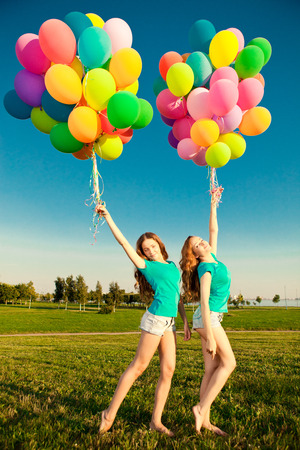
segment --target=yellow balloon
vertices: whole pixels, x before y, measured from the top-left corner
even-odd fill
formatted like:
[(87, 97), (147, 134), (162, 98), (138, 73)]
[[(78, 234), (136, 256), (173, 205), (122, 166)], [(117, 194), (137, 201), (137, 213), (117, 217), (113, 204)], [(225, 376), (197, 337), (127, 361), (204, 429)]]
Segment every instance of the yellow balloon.
[(104, 21), (99, 15), (93, 13), (89, 13), (85, 15), (92, 21), (93, 26), (98, 26), (96, 27), (102, 28), (105, 22)]
[(241, 122), (239, 126), (239, 129), (242, 134), (249, 136), (253, 136), (258, 135), (264, 132), (270, 126), (271, 122), (271, 116), (270, 112), (266, 108), (258, 106), (250, 109), (244, 114)]
[(219, 127), (215, 121), (210, 119), (199, 119), (192, 125), (190, 133), (192, 138), (193, 142), (200, 146), (207, 147), (211, 145), (216, 142), (219, 136)]
[(123, 88), (130, 85), (136, 81), (141, 74), (142, 66), (142, 61), (140, 56), (138, 52), (131, 48), (120, 48), (117, 52), (113, 54), (109, 66), (109, 71), (115, 79), (118, 88)]
[(182, 62), (179, 62), (172, 65), (169, 69), (167, 73), (166, 78), (167, 85), (172, 94), (178, 97), (182, 97), (189, 93), (193, 86), (194, 80), (194, 74), (192, 69), (189, 65)]
[(135, 95), (137, 94), (139, 87), (139, 82), (137, 79), (135, 82), (130, 85), (123, 88), (119, 88), (120, 91), (127, 91), (133, 93)]
[(209, 48), (209, 56), (212, 63), (215, 68), (217, 68), (230, 65), (235, 59), (237, 55), (239, 47), (239, 43), (236, 36), (232, 31), (224, 30), (219, 32), (215, 35), (211, 41)]
[(73, 104), (77, 103), (80, 99), (82, 95), (82, 90), (81, 81), (79, 77), (75, 71), (70, 67), (66, 65), (60, 64), (55, 64), (48, 69), (45, 75), (45, 84), (48, 91), (53, 98), (58, 101), (62, 103), (69, 104)]
[(83, 66), (81, 62), (77, 56), (76, 55), (70, 66), (76, 72), (80, 79), (81, 80), (83, 76), (84, 72)]
[(102, 158), (106, 160), (113, 160), (118, 158), (122, 154), (123, 148), (123, 144), (119, 136), (105, 134), (95, 141), (94, 148), (96, 153)]
[(33, 107), (31, 111), (31, 120), (34, 126), (40, 131), (46, 134), (50, 134), (51, 130), (55, 125), (59, 123), (59, 122), (52, 118), (40, 107)]
[(230, 159), (231, 152), (229, 147), (227, 144), (220, 142), (216, 142), (208, 148), (205, 154), (205, 158), (208, 165), (214, 168), (219, 168), (225, 165)]
[(232, 132), (224, 134), (223, 134), (219, 136), (218, 141), (218, 142), (222, 142), (228, 145), (231, 151), (231, 155), (230, 159), (236, 159), (242, 156), (244, 153), (246, 149), (246, 142), (244, 138), (239, 134)]
[(113, 77), (107, 70), (101, 68), (97, 68), (89, 71), (85, 76), (83, 82), (83, 94), (89, 106), (94, 109), (98, 111), (105, 109), (111, 96), (116, 93), (116, 85), (115, 81)]
[(68, 126), (71, 133), (78, 141), (85, 143), (89, 143), (95, 141), (98, 137), (101, 132), (101, 121), (96, 111), (89, 107), (85, 106), (79, 106), (81, 107), (74, 108), (70, 114), (68, 120)]

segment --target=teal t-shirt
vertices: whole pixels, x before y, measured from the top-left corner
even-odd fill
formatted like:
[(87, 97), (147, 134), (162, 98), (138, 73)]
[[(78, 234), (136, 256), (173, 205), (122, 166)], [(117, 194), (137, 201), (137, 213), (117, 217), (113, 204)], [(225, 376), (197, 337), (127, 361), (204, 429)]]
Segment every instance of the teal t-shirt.
[(168, 317), (177, 317), (178, 305), (180, 297), (180, 289), (179, 285), (180, 281), (180, 273), (175, 264), (171, 261), (167, 261), (167, 264), (155, 261), (151, 261), (145, 260), (146, 268), (142, 269), (138, 269), (145, 277), (154, 291), (154, 299), (148, 310), (151, 314)]
[(228, 312), (227, 306), (227, 302), (230, 294), (230, 290), (231, 276), (230, 272), (227, 268), (222, 262), (218, 261), (215, 255), (211, 253), (216, 262), (216, 263), (201, 262), (198, 267), (198, 271), (199, 281), (200, 281), (202, 276), (207, 272), (211, 272), (211, 284), (209, 302), (209, 307), (211, 311), (223, 313), (224, 312)]

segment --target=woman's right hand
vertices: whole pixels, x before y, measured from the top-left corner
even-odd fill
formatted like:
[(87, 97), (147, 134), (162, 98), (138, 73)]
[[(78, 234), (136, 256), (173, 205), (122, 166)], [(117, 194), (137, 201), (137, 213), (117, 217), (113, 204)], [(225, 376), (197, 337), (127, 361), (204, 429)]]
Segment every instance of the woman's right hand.
[(95, 212), (101, 216), (99, 217), (104, 217), (104, 218), (109, 214), (106, 208), (106, 207), (105, 203), (98, 203), (95, 208)]
[(215, 337), (209, 337), (211, 338), (207, 338), (206, 345), (206, 351), (210, 354), (211, 354), (213, 360), (216, 355), (216, 342), (214, 338)]

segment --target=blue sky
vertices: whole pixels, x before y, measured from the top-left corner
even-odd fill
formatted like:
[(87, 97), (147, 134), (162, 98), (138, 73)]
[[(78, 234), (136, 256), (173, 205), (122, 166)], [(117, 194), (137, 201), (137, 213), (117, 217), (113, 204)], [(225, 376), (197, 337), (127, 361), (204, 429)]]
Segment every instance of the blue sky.
[[(94, 12), (106, 20), (117, 16), (128, 22), (133, 34), (133, 47), (140, 53), (143, 63), (138, 96), (147, 99), (154, 107), (154, 118), (147, 128), (135, 131), (132, 141), (125, 145), (122, 156), (114, 161), (98, 161), (98, 168), (104, 180), (104, 199), (114, 219), (132, 245), (144, 231), (155, 231), (165, 243), (171, 259), (178, 263), (182, 244), (188, 234), (194, 234), (208, 238), (209, 203), (207, 169), (180, 159), (167, 140), (169, 128), (161, 122), (151, 84), (158, 75), (158, 63), (163, 54), (171, 50), (181, 53), (189, 52), (188, 31), (197, 19), (209, 19), (218, 31), (232, 27), (240, 29), (244, 35), (246, 43), (256, 37), (264, 37), (270, 41), (273, 51), (270, 61), (262, 70), (266, 83), (262, 104), (273, 114), (270, 128), (260, 136), (246, 137), (247, 149), (242, 157), (217, 170), (218, 181), (225, 189), (218, 213), (220, 230), (218, 256), (232, 271), (232, 295), (242, 292), (247, 299), (260, 295), (271, 299), (276, 294), (293, 298), (300, 293), (299, 234), (299, 178), (298, 107), (300, 96), (297, 82), (300, 66), (298, 55), (299, 38), (298, 25), (300, 6), (296, 0), (255, 0), (238, 5), (234, 0), (209, 2), (168, 0), (163, 2), (114, 1), (106, 2), (68, 0), (43, 2), (17, 0), (1, 6), (1, 47), (2, 67), (1, 98), (13, 87), (15, 74), (22, 69), (15, 55), (15, 42), (23, 33), (37, 33), (43, 22), (51, 18), (63, 19), (69, 11)], [(92, 290), (100, 280), (105, 292), (110, 281), (116, 281), (127, 291), (134, 290), (133, 267), (111, 235), (106, 224), (101, 227), (94, 246), (91, 232), (92, 210), (84, 204), (89, 195), (89, 180), (92, 167), (91, 161), (78, 161), (71, 155), (60, 153), (52, 147), (48, 136), (35, 129), (30, 120), (22, 121), (9, 116), (1, 103), (0, 160), (0, 190), (1, 210), (0, 233), (0, 282), (15, 284), (32, 280), (38, 292), (53, 292), (55, 277), (82, 274)]]

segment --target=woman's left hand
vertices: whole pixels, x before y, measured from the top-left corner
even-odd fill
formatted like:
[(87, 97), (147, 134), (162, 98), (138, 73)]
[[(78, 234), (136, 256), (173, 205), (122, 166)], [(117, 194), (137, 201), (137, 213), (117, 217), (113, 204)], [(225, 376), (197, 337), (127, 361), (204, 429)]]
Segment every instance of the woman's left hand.
[(185, 325), (184, 323), (184, 341), (187, 341), (191, 339), (191, 333), (190, 328), (187, 322)]

